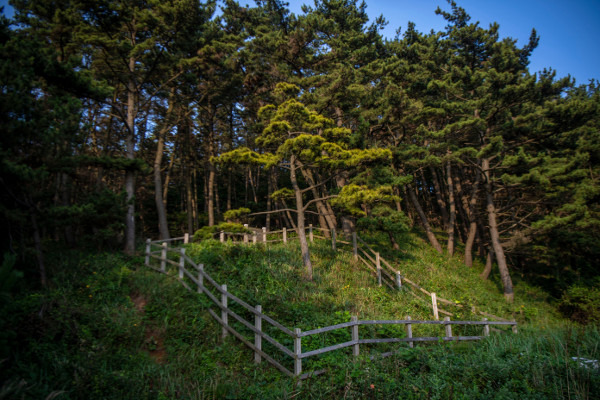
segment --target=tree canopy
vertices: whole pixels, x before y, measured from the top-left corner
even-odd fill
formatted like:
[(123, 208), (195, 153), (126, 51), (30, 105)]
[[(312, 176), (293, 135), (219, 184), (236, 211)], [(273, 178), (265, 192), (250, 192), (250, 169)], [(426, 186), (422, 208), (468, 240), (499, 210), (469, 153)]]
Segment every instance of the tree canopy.
[(281, 0), (256, 0), (252, 6), (208, 0), (70, 1), (13, 0), (14, 20), (0, 20), (0, 122), (3, 132), (0, 142), (1, 219), (4, 227), (2, 251), (18, 253), (21, 264), (35, 266), (42, 286), (48, 282), (43, 253), (52, 242), (73, 246), (121, 247), (133, 255), (141, 237), (168, 237), (174, 232), (213, 232), (218, 223), (243, 218), (254, 226), (298, 228), (308, 277), (313, 276), (304, 230), (309, 223), (346, 232), (362, 229), (384, 231), (395, 249), (401, 233), (411, 229), (422, 232), (443, 257), (461, 256), (470, 267), (475, 259), (495, 259), (506, 299), (512, 302), (514, 273), (529, 276), (558, 295), (570, 285), (598, 275), (600, 218), (600, 93), (597, 82), (576, 86), (570, 77), (560, 78), (551, 69), (533, 75), (528, 69), (529, 58), (541, 39), (533, 29), (528, 43), (520, 47), (514, 39), (500, 37), (498, 23), (484, 28), (454, 1), (434, 12), (448, 23), (442, 31), (421, 33), (413, 23), (394, 39), (384, 39), (379, 32), (387, 22), (381, 15), (370, 22), (366, 3), (355, 0), (316, 0), (299, 15), (292, 14)]

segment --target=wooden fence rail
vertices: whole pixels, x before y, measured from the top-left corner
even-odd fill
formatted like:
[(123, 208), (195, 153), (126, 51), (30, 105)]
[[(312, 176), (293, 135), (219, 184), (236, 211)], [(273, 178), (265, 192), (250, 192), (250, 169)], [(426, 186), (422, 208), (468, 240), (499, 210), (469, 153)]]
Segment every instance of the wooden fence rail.
[[(517, 334), (517, 323), (513, 321), (489, 321), (485, 318), (481, 321), (451, 321), (448, 316), (442, 321), (412, 320), (409, 315), (403, 320), (360, 320), (355, 316), (348, 322), (302, 332), (299, 328), (291, 330), (264, 313), (261, 305), (252, 306), (231, 293), (226, 285), (220, 284), (205, 271), (203, 264), (196, 264), (185, 252), (185, 248), (170, 248), (167, 241), (152, 241), (148, 239), (146, 243), (146, 251), (145, 264), (156, 271), (167, 274), (167, 264), (177, 267), (179, 281), (189, 290), (193, 291), (186, 279), (195, 284), (197, 293), (204, 293), (220, 311), (220, 315), (211, 308), (207, 311), (222, 327), (222, 338), (231, 333), (254, 352), (254, 362), (259, 363), (264, 359), (286, 375), (302, 380), (326, 372), (322, 370), (302, 374), (302, 359), (349, 347), (353, 347), (352, 354), (357, 357), (360, 353), (360, 345), (386, 343), (408, 343), (409, 347), (413, 347), (415, 342), (479, 340), (489, 335), (491, 325), (505, 325), (512, 326), (513, 332)], [(302, 351), (302, 339), (311, 336), (349, 328), (352, 340), (308, 351)], [(407, 337), (391, 338), (360, 338), (359, 327), (365, 325), (404, 325)], [(444, 325), (445, 335), (438, 337), (413, 337), (413, 325)], [(293, 369), (288, 369), (274, 357), (265, 352), (262, 345), (263, 339), (293, 361)], [(293, 349), (288, 348), (271, 335), (267, 334), (263, 328), (263, 321), (293, 339)], [(482, 336), (456, 336), (452, 334), (452, 325), (475, 326), (482, 326)], [(238, 322), (254, 334), (254, 340), (248, 339), (231, 325), (229, 317)], [(230, 308), (234, 302), (254, 316), (251, 322)], [(154, 258), (160, 262), (160, 269), (152, 267), (151, 262)], [(184, 238), (178, 238), (170, 241), (182, 240), (186, 244), (190, 238), (187, 234)], [(217, 296), (204, 284), (208, 282), (217, 293)], [(152, 251), (153, 246), (160, 247), (160, 251)], [(393, 352), (380, 354), (384, 356), (393, 354)], [(191, 267), (191, 272), (186, 266)]]
[[(438, 296), (433, 292), (428, 291), (403, 275), (396, 269), (376, 251), (354, 232), (351, 239), (341, 240), (335, 229), (330, 229), (315, 227), (311, 224), (306, 229), (309, 234), (309, 241), (313, 242), (315, 238), (326, 240), (325, 236), (316, 235), (314, 231), (326, 232), (331, 236), (332, 249), (337, 250), (338, 244), (351, 245), (354, 258), (366, 266), (375, 276), (379, 286), (386, 286), (393, 290), (402, 290), (403, 284), (407, 284), (430, 298), (429, 302), (435, 320), (439, 319), (439, 314), (453, 317), (453, 313), (439, 307), (438, 303), (463, 309), (463, 304), (459, 304)], [(284, 229), (276, 231), (267, 231), (264, 227), (260, 230), (248, 227), (246, 223), (245, 227), (254, 233), (261, 232), (262, 240), (257, 240), (258, 235), (253, 235), (252, 243), (262, 242), (267, 243), (287, 242), (298, 238), (298, 236), (289, 237), (290, 232), (296, 233), (297, 229)], [(228, 239), (234, 240), (236, 236), (242, 238), (239, 242), (249, 243), (248, 233), (220, 232), (221, 243)], [(473, 307), (471, 312), (501, 321), (508, 320), (490, 313), (478, 310)], [(268, 235), (281, 235), (280, 238), (267, 240)], [(413, 293), (420, 301), (425, 300)]]

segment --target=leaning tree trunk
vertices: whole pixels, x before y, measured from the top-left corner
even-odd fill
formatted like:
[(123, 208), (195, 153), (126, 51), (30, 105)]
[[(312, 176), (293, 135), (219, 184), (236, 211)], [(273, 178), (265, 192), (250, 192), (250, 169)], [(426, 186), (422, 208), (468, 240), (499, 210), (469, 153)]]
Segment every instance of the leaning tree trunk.
[[(330, 230), (336, 228), (335, 223), (329, 214), (329, 211), (326, 206), (324, 201), (316, 201), (316, 206), (319, 214), (318, 217), (321, 228)], [(310, 187), (314, 198), (316, 199), (322, 197), (326, 197), (320, 195), (317, 190), (315, 182), (314, 175), (310, 170), (301, 169), (303, 175), (306, 181)]]
[(490, 247), (487, 254), (485, 267), (483, 271), (481, 272), (480, 277), (481, 279), (486, 280), (488, 279), (492, 269), (493, 261), (493, 251)]
[(468, 213), (469, 225), (467, 239), (465, 243), (465, 265), (472, 268), (473, 259), (472, 252), (477, 230), (477, 217), (475, 212), (476, 208), (479, 186), (481, 179), (481, 174), (479, 170), (476, 170), (476, 176), (474, 184), (472, 186), (471, 196), (468, 202), (465, 196), (463, 200), (464, 207)]
[(438, 253), (443, 254), (443, 251), (432, 230), (430, 226), (427, 218), (421, 206), (420, 205), (418, 200), (414, 191), (409, 187), (407, 191), (414, 206), (420, 218), (429, 240), (432, 245)]
[(297, 167), (296, 164), (296, 158), (293, 154), (290, 158), (290, 177), (293, 190), (295, 195), (297, 214), (297, 231), (300, 244), (303, 264), (306, 269), (308, 279), (312, 280), (313, 276), (313, 272), (305, 229), (305, 219), (302, 192), (299, 187), (297, 180), (296, 171)]
[(504, 290), (504, 294), (505, 298), (508, 302), (512, 303), (514, 299), (514, 295), (513, 286), (502, 245), (501, 245), (497, 222), (497, 212), (494, 204), (491, 179), (491, 175), (489, 170), (490, 166), (490, 161), (487, 157), (482, 160), (482, 167), (486, 182), (486, 201), (489, 229), (492, 245), (497, 262), (500, 275)]

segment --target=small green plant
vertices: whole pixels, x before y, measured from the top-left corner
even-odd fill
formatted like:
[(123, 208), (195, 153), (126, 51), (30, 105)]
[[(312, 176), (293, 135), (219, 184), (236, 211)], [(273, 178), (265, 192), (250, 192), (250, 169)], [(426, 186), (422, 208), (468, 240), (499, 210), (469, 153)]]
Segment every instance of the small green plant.
[(596, 323), (600, 323), (600, 279), (597, 278), (591, 286), (583, 286), (577, 285), (569, 287), (565, 292), (559, 302), (559, 309), (565, 317), (569, 318), (574, 321), (585, 324)]
[(230, 233), (251, 233), (248, 229), (241, 224), (232, 222), (223, 222), (219, 224), (214, 226), (205, 226), (196, 231), (193, 236), (193, 241), (198, 241), (218, 238), (218, 233), (222, 231)]

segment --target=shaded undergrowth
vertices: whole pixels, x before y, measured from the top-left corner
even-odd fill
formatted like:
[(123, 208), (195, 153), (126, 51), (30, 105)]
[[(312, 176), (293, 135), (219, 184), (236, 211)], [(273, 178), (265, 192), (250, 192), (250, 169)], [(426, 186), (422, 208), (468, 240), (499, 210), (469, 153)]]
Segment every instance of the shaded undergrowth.
[[(529, 295), (537, 290), (517, 282), (517, 302), (507, 307), (493, 282), (480, 282), (476, 269), (470, 270), (430, 252), (417, 238), (405, 243), (402, 255), (390, 253), (376, 236), (370, 238), (388, 260), (396, 260), (403, 273), (447, 298), (466, 304), (452, 319), (471, 319), (469, 305), (487, 306), (491, 312), (514, 314), (519, 323), (519, 335), (497, 333), (480, 343), (434, 343), (409, 349), (404, 345), (361, 346), (361, 357), (353, 359), (348, 348), (305, 360), (304, 371), (328, 367), (328, 374), (307, 380), (300, 386), (265, 363), (253, 364), (253, 353), (233, 337), (220, 338), (221, 328), (206, 311), (213, 306), (206, 296), (184, 290), (172, 270), (167, 277), (145, 268), (141, 258), (129, 259), (113, 254), (76, 254), (56, 260), (53, 288), (45, 292), (23, 292), (13, 295), (12, 301), (2, 305), (2, 329), (16, 332), (8, 353), (2, 355), (0, 398), (149, 399), (278, 398), (592, 398), (600, 395), (600, 373), (572, 358), (600, 359), (598, 328), (572, 326), (557, 318), (543, 296)], [(305, 279), (296, 244), (248, 247), (210, 241), (188, 246), (187, 254), (205, 266), (206, 270), (218, 283), (226, 283), (232, 293), (253, 305), (262, 304), (264, 312), (286, 326), (306, 330), (348, 321), (353, 314), (362, 319), (401, 319), (408, 315), (416, 319), (431, 319), (429, 306), (406, 292), (376, 287), (374, 278), (351, 259), (351, 253), (333, 252), (327, 242), (317, 243), (311, 248), (315, 271), (313, 282)], [(351, 339), (349, 329), (303, 339), (303, 352)], [(403, 337), (405, 333), (401, 327), (361, 327), (361, 337)], [(414, 327), (414, 336), (443, 336), (443, 327)], [(291, 349), (291, 339), (262, 323), (267, 331)], [(266, 351), (291, 367), (291, 361), (270, 345), (265, 345)], [(473, 327), (455, 328), (454, 334), (480, 334)], [(377, 353), (393, 350), (398, 353), (382, 360)], [(232, 324), (250, 339), (252, 333), (237, 323)], [(252, 321), (240, 306), (234, 310)]]

